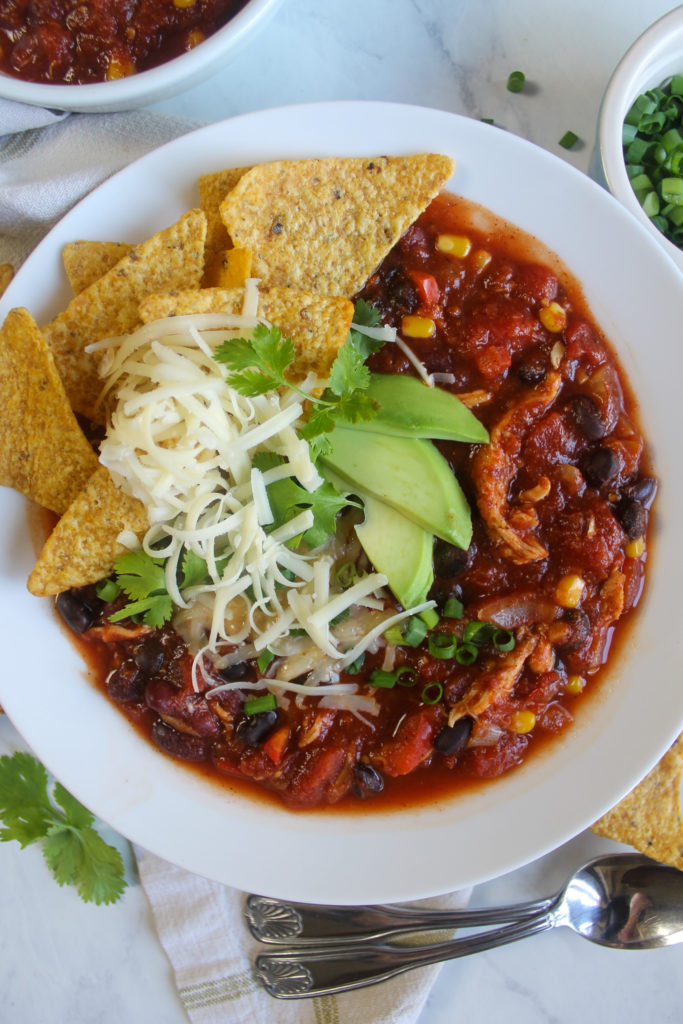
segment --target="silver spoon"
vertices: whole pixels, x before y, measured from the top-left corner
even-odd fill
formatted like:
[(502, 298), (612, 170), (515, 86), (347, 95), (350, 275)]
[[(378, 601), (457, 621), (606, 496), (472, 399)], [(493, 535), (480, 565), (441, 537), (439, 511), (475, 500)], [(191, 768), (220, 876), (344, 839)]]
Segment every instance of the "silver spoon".
[[(554, 927), (567, 926), (589, 940), (605, 946), (622, 949), (647, 949), (683, 942), (683, 872), (652, 861), (642, 855), (626, 853), (597, 857), (578, 870), (556, 896), (535, 902), (482, 911), (422, 912), (422, 924), (420, 930), (436, 927), (470, 927), (510, 920), (514, 923), (474, 934), (428, 945), (412, 946), (375, 942), (373, 932), (352, 933), (348, 940), (340, 940), (338, 931), (325, 945), (318, 931), (316, 944), (302, 942), (278, 951), (261, 954), (256, 959), (256, 975), (268, 992), (278, 998), (310, 997), (364, 987), (416, 968), (500, 946)], [(394, 912), (400, 908), (336, 908), (331, 908), (333, 920), (339, 923), (341, 911), (350, 915)], [(405, 933), (408, 921), (404, 920), (395, 933), (385, 927), (383, 935)], [(316, 913), (318, 922), (325, 919), (326, 908), (304, 908)]]

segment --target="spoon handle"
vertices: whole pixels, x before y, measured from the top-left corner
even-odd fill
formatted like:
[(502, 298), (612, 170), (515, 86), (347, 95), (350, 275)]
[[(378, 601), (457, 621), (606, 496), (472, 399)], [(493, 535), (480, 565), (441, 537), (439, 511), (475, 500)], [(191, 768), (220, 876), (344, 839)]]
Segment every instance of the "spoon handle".
[(523, 920), (548, 910), (555, 901), (554, 897), (500, 907), (479, 909), (444, 910), (386, 905), (352, 907), (346, 906), (321, 906), (282, 901), (251, 894), (247, 899), (245, 906), (245, 918), (253, 936), (261, 942), (278, 945), (288, 944), (309, 945), (325, 940), (368, 942), (440, 928), (459, 928), (480, 927)]
[(337, 993), (369, 986), (416, 968), (490, 949), (527, 937), (552, 927), (554, 923), (553, 914), (544, 913), (494, 930), (418, 947), (366, 943), (361, 946), (351, 943), (314, 947), (301, 946), (259, 955), (256, 959), (256, 976), (270, 995), (282, 999), (294, 999)]

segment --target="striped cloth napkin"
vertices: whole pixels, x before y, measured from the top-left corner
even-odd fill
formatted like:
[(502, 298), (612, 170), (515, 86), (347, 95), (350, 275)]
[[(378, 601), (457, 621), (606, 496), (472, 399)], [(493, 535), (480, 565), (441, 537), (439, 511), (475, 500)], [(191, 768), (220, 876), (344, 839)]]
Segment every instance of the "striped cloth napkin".
[[(251, 968), (258, 944), (252, 940), (242, 919), (244, 894), (178, 868), (141, 849), (136, 849), (140, 878), (150, 903), (159, 937), (172, 966), (178, 991), (192, 1024), (376, 1024), (409, 1024), (417, 1020), (440, 967), (425, 967), (378, 986), (343, 995), (287, 1002), (276, 1001), (261, 989)], [(0, 265), (11, 264), (16, 270), (54, 223), (95, 186), (136, 158), (196, 126), (188, 122), (142, 111), (104, 115), (60, 114), (0, 101)], [(470, 892), (459, 892), (425, 904), (446, 908), (465, 906)]]

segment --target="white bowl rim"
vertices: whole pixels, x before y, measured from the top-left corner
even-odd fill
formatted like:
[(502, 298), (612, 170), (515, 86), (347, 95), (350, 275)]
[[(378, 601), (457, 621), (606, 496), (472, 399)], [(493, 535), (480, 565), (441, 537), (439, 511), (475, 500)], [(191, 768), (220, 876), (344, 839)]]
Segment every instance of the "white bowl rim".
[(623, 120), (632, 102), (646, 86), (635, 86), (649, 66), (656, 66), (657, 58), (665, 54), (672, 38), (672, 34), (681, 35), (681, 68), (683, 72), (683, 4), (661, 17), (640, 35), (620, 60), (608, 84), (603, 100), (599, 117), (599, 147), (603, 171), (608, 188), (623, 205), (643, 223), (681, 270), (683, 270), (683, 252), (663, 235), (642, 210), (628, 179), (623, 158), (622, 133)]
[(229, 21), (196, 47), (153, 68), (117, 80), (76, 85), (28, 82), (0, 72), (0, 97), (18, 102), (60, 110), (95, 111), (109, 109), (125, 109), (126, 104), (146, 103), (151, 102), (162, 93), (166, 94), (175, 84), (200, 77), (207, 69), (211, 69), (226, 53), (226, 44), (231, 46), (240, 43), (267, 11), (274, 9), (282, 0), (247, 0), (245, 6), (232, 16)]

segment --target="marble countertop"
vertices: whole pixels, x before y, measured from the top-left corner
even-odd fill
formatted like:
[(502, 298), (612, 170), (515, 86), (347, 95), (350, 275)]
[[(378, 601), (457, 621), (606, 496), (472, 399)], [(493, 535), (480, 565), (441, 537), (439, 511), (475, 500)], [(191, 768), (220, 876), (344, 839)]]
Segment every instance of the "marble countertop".
[[(647, 25), (676, 5), (662, 0), (572, 0), (571, 4), (543, 4), (536, 0), (286, 0), (229, 66), (205, 83), (150, 108), (208, 123), (250, 110), (316, 100), (367, 99), (408, 102), (493, 120), (596, 176), (594, 141), (600, 101), (610, 74), (625, 50)], [(0, 1017), (4, 1024), (43, 1024), (48, 1020), (78, 1024), (188, 1024), (174, 987), (170, 967), (158, 942), (126, 842), (108, 833), (125, 855), (132, 883), (121, 903), (104, 909), (82, 904), (73, 890), (55, 886), (36, 848), (21, 851), (15, 842), (0, 844)], [(602, 1024), (606, 1021), (680, 1021), (683, 996), (681, 948), (635, 953), (604, 950), (564, 930), (444, 966), (420, 1019), (420, 1024), (449, 1024), (456, 1016), (473, 1024), (487, 1024), (504, 1013), (509, 1024)], [(529, 866), (475, 889), (473, 901), (485, 905), (552, 893), (577, 863), (615, 845), (586, 833)], [(24, 746), (8, 719), (0, 719), (0, 754)], [(519, 96), (505, 91), (507, 76), (514, 68), (524, 70), (530, 87)], [(570, 128), (582, 140), (570, 152), (559, 147), (557, 140)], [(278, 1004), (273, 1003), (272, 1022), (277, 1022)]]

